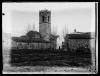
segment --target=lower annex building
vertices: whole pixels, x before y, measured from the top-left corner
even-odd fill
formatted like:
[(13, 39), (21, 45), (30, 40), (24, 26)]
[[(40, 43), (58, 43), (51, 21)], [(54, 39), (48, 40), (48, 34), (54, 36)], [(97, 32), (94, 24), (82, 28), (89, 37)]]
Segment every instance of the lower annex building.
[(95, 33), (93, 32), (78, 32), (74, 31), (73, 33), (67, 34), (66, 35), (64, 39), (64, 42), (62, 44), (63, 49), (67, 50), (69, 48), (71, 50), (77, 50), (78, 48), (82, 48), (83, 47), (84, 48), (95, 49)]

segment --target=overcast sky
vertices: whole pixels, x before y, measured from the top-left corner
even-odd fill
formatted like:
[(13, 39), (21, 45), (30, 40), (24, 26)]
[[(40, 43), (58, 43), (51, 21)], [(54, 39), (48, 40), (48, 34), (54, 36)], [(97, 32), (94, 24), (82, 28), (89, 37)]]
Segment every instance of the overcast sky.
[(35, 30), (38, 31), (39, 31), (39, 10), (42, 10), (47, 9), (51, 11), (51, 30), (54, 32), (58, 32), (56, 33), (60, 36), (59, 40), (61, 44), (62, 39), (63, 40), (61, 36), (62, 36), (63, 32), (64, 32), (68, 31), (69, 33), (73, 32), (74, 28), (75, 29), (80, 32), (94, 32), (95, 30), (95, 4), (94, 2), (90, 3), (83, 3), (79, 2), (81, 3), (74, 2), (76, 3), (72, 2), (73, 3), (66, 2), (68, 3), (64, 2), (60, 3), (60, 2), (58, 3), (2, 3), (2, 12), (6, 14), (2, 17), (3, 25), (2, 23), (3, 27), (3, 32), (10, 33), (14, 36), (20, 36), (26, 33), (28, 25), (30, 25), (30, 27), (28, 28), (32, 29), (34, 25)]

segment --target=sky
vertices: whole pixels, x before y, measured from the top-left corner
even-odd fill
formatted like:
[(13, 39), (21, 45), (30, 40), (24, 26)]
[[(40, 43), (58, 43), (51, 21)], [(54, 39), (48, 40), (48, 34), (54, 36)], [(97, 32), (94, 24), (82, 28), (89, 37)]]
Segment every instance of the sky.
[(67, 33), (66, 32), (70, 33), (74, 31), (75, 28), (77, 30), (75, 31), (84, 32), (94, 32), (95, 30), (95, 3), (93, 2), (89, 3), (91, 2), (78, 2), (80, 3), (76, 2), (57, 2), (49, 3), (51, 2), (47, 3), (49, 2), (39, 3), (40, 2), (36, 3), (33, 2), (29, 3), (26, 2), (22, 3), (18, 3), (14, 2), (12, 3), (2, 3), (2, 12), (6, 14), (2, 17), (2, 26), (3, 32), (8, 33), (9, 33), (13, 36), (19, 36), (24, 35), (27, 31), (28, 29), (33, 30), (39, 31), (39, 10), (42, 10), (47, 9), (51, 11), (51, 31), (57, 33), (59, 36), (58, 41), (57, 41), (59, 46), (60, 45), (61, 45), (62, 40), (63, 42), (63, 34)]

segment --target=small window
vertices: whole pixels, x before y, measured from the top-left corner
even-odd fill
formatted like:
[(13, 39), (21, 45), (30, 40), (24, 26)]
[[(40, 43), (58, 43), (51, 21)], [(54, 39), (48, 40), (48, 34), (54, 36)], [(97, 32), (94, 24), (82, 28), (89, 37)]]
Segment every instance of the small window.
[(45, 18), (44, 16), (43, 16), (42, 15), (43, 23)]
[(50, 19), (49, 20), (50, 17), (48, 15), (48, 23)]

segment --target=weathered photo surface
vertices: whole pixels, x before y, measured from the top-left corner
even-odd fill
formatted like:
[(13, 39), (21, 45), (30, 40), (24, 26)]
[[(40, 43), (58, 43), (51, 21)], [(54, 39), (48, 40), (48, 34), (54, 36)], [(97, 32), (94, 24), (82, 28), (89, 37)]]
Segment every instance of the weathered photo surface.
[(3, 68), (2, 72), (5, 74), (13, 73), (14, 74), (18, 74), (16, 73), (23, 74), (21, 73), (28, 74), (37, 74), (35, 73), (42, 74), (97, 74), (98, 72), (98, 51), (97, 46), (98, 48), (97, 42), (98, 38), (97, 40), (98, 35), (97, 30), (98, 25), (97, 24), (97, 3), (95, 2), (63, 2), (59, 3), (55, 2), (44, 2), (40, 3), (36, 2), (21, 2), (16, 3), (10, 2), (9, 3), (5, 2), (3, 3), (2, 4), (2, 43), (3, 47), (2, 51), (3, 61)]

